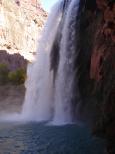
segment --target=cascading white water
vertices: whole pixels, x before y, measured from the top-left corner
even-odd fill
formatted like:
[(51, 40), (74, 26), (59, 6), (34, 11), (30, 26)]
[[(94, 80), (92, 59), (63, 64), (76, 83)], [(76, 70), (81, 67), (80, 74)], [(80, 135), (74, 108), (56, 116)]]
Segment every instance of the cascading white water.
[(34, 120), (39, 121), (44, 120), (48, 120), (51, 118), (52, 114), (53, 102), (52, 97), (53, 99), (53, 74), (50, 70), (50, 53), (56, 36), (59, 24), (61, 20), (62, 14), (62, 3), (57, 3), (52, 10), (44, 29), (42, 39), (39, 44), (39, 46), (36, 61), (35, 63), (29, 65), (28, 68), (27, 76), (28, 78), (26, 84), (27, 89), (26, 93), (25, 100), (22, 113), (22, 117), (25, 119), (30, 120)]
[[(77, 16), (78, 16), (79, 0), (72, 0), (69, 5), (65, 18), (64, 26), (62, 32), (62, 37), (60, 47), (60, 60), (59, 65), (56, 82), (55, 101), (55, 108), (54, 119), (54, 123), (58, 124), (65, 123), (70, 123), (73, 121), (72, 110), (72, 103), (73, 91), (74, 77), (75, 75), (73, 70), (74, 64), (74, 60), (76, 49), (76, 28)], [(79, 91), (78, 92), (79, 94)]]
[(65, 15), (64, 24), (62, 31), (62, 36), (60, 46), (60, 56), (58, 69), (55, 84), (55, 88), (54, 90), (53, 81), (53, 72), (50, 71), (50, 54), (57, 32), (62, 16), (63, 8), (61, 4), (63, 3), (60, 3), (54, 7), (46, 25), (44, 31), (42, 40), (39, 47), (36, 62), (28, 67), (28, 79), (26, 85), (27, 89), (22, 113), (23, 117), (29, 120), (35, 120), (39, 121), (44, 120), (51, 120), (52, 116), (54, 116), (53, 119), (53, 123), (57, 124), (61, 124), (70, 123), (73, 121), (72, 112), (72, 107), (71, 103), (73, 94), (72, 91), (74, 80), (73, 63), (75, 55), (76, 47), (75, 49), (76, 26), (79, 4), (79, 0), (71, 0), (70, 3)]

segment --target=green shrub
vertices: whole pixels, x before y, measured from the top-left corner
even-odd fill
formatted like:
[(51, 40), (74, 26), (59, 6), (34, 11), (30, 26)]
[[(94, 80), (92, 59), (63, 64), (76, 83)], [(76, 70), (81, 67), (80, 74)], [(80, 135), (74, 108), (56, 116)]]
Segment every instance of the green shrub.
[(9, 83), (12, 84), (19, 85), (24, 83), (26, 78), (26, 70), (22, 68), (18, 69), (14, 71), (10, 71), (8, 68), (7, 64), (3, 63), (0, 63), (0, 85), (4, 85)]
[(6, 84), (8, 81), (8, 76), (9, 70), (7, 64), (1, 63), (0, 66), (0, 84)]
[(25, 82), (26, 76), (26, 71), (23, 69), (18, 69), (15, 71), (9, 72), (8, 76), (9, 80), (12, 84), (17, 84), (15, 85), (23, 84)]

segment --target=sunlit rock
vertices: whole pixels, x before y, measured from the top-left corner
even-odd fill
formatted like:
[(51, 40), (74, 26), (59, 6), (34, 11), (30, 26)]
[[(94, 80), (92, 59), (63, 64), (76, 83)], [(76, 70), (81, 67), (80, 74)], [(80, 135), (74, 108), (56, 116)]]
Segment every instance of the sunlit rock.
[(24, 56), (24, 58), (30, 60), (28, 61), (32, 61), (34, 58), (33, 52), (34, 54), (36, 52), (37, 42), (39, 38), (42, 28), (47, 17), (47, 16), (46, 12), (42, 9), (39, 1), (31, 0), (22, 0), (24, 1), (16, 0), (9, 0), (11, 1), (6, 0), (2, 0), (0, 4), (0, 49), (6, 50), (10, 53), (19, 53)]

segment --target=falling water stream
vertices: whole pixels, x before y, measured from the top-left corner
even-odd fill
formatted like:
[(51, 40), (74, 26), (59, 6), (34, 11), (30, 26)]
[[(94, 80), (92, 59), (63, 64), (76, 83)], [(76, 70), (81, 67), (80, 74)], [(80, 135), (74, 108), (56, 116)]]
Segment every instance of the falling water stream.
[[(36, 61), (28, 66), (28, 71), (27, 76), (28, 78), (26, 82), (26, 93), (25, 100), (22, 113), (22, 117), (25, 119), (35, 121), (43, 121), (52, 120), (56, 124), (63, 124), (70, 123), (72, 122), (74, 118), (72, 115), (72, 99), (73, 95), (72, 93), (74, 82), (74, 71), (73, 67), (75, 54), (76, 50), (76, 28), (79, 5), (79, 0), (73, 0), (67, 3), (69, 3), (63, 18), (63, 3), (62, 1), (56, 4), (52, 10), (44, 29), (42, 39), (39, 44), (39, 46), (37, 54)], [(59, 64), (56, 77), (55, 82), (53, 82), (54, 74), (50, 67), (51, 62), (50, 61), (50, 55), (52, 50), (53, 44), (59, 31), (60, 31), (62, 36), (59, 45)], [(59, 29), (62, 19), (64, 20), (62, 28), (62, 30)], [(79, 90), (78, 93), (79, 95)]]

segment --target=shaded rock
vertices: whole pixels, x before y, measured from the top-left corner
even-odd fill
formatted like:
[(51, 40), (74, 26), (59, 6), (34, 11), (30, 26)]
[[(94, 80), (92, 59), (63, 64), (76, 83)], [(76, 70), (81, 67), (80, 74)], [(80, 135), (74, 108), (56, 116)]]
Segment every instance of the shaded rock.
[(115, 4), (115, 0), (96, 0), (91, 3), (87, 0), (82, 0), (80, 6), (80, 39), (79, 43), (80, 47), (79, 59), (76, 63), (76, 67), (79, 63), (79, 87), (81, 95), (82, 100), (80, 110), (80, 115), (84, 120), (89, 119), (93, 128), (93, 133), (98, 136), (103, 137), (107, 142), (107, 153), (111, 154), (115, 154), (115, 147), (114, 149), (115, 141), (115, 85), (115, 8), (114, 10)]
[(0, 50), (0, 63), (2, 64), (6, 64), (8, 67), (10, 71), (16, 70), (20, 68), (22, 68), (26, 69), (27, 65), (27, 60), (19, 54), (12, 54), (6, 53), (8, 52), (4, 50)]
[[(96, 1), (97, 5), (97, 9), (91, 10), (93, 9), (85, 10), (86, 14), (87, 15), (84, 15), (82, 20), (85, 24), (87, 20), (87, 25), (83, 31), (83, 33), (88, 34), (84, 39), (88, 40), (88, 41), (84, 41), (84, 46), (86, 46), (81, 48), (84, 52), (84, 53), (88, 50), (90, 58), (91, 56), (90, 63), (89, 65), (87, 62), (87, 70), (82, 77), (83, 82), (81, 84), (80, 82), (81, 91), (83, 89), (83, 85), (85, 85), (84, 92), (84, 96), (89, 103), (89, 113), (90, 111), (90, 103), (95, 104), (96, 104), (97, 108), (96, 110), (92, 109), (98, 113), (97, 115), (98, 115), (95, 121), (96, 124), (93, 125), (93, 132), (98, 136), (102, 137), (106, 139), (108, 144), (107, 149), (107, 153), (111, 154), (115, 153), (114, 143), (115, 145), (115, 90), (115, 40), (114, 35), (115, 37), (115, 1), (98, 0)], [(88, 11), (90, 11), (93, 17), (89, 16)], [(92, 32), (93, 32), (93, 35), (89, 35)], [(88, 53), (86, 57), (88, 60)], [(88, 76), (88, 72), (90, 72), (90, 75)], [(96, 29), (94, 30), (92, 31), (92, 29)]]

